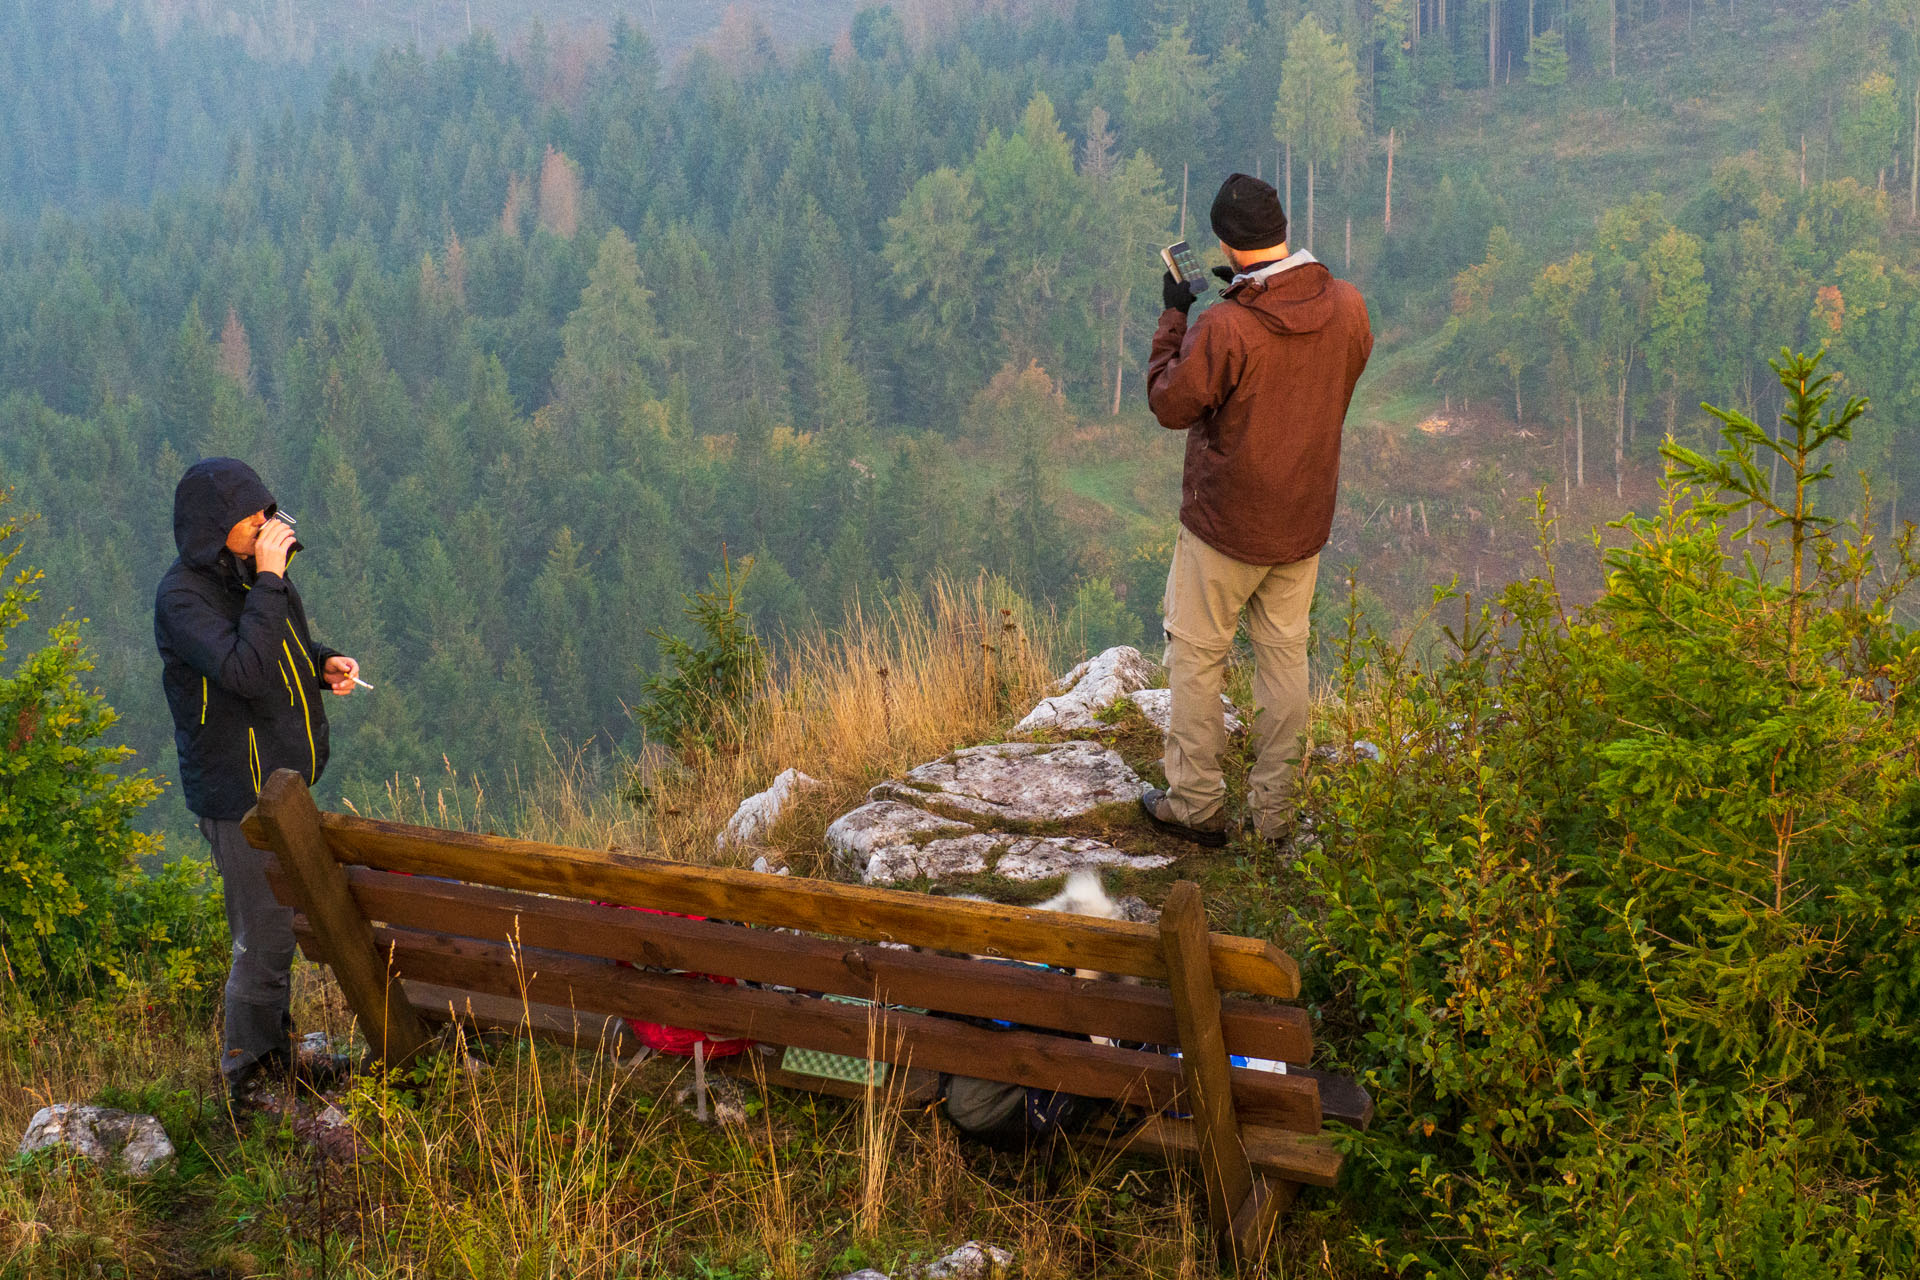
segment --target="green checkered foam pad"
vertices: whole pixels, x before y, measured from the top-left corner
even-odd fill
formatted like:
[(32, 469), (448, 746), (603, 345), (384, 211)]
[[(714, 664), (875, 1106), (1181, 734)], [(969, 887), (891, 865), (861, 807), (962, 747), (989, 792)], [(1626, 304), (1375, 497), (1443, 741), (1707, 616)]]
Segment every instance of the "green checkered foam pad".
[[(782, 1069), (791, 1073), (861, 1085), (869, 1084), (869, 1071), (872, 1084), (879, 1085), (886, 1081), (890, 1066), (887, 1062), (871, 1062), (864, 1058), (796, 1047), (787, 1047), (781, 1061)], [(872, 1002), (862, 998), (827, 994), (825, 1000), (861, 1007), (872, 1007)], [(901, 1010), (905, 1012), (924, 1012), (920, 1010)]]

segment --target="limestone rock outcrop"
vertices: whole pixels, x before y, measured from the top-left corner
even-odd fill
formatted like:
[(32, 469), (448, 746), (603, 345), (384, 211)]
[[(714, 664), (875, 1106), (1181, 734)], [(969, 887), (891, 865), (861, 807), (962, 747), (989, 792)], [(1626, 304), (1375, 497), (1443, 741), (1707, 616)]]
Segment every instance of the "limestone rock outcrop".
[(1132, 646), (1116, 646), (1073, 668), (1056, 686), (1060, 692), (1043, 700), (1015, 726), (1014, 733), (1023, 734), (1045, 729), (1068, 731), (1097, 727), (1097, 714), (1122, 697), (1151, 685), (1159, 669)]
[(870, 798), (917, 804), (991, 821), (1025, 823), (1059, 821), (1084, 815), (1100, 805), (1134, 800), (1146, 785), (1116, 752), (1097, 743), (1074, 741), (1059, 744), (1001, 743), (964, 749), (910, 771), (905, 778), (882, 783), (870, 792)]

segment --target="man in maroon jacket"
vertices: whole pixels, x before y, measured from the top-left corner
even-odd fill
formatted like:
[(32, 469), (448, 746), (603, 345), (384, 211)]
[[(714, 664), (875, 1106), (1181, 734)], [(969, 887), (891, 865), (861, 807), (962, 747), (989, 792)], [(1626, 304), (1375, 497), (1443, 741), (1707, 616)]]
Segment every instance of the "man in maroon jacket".
[(1336, 498), (1342, 425), (1354, 388), (1373, 347), (1362, 295), (1304, 251), (1288, 253), (1285, 212), (1272, 185), (1236, 172), (1221, 186), (1210, 219), (1233, 270), (1215, 269), (1228, 282), (1220, 298), (1189, 327), (1187, 313), (1196, 300), (1185, 282), (1165, 277), (1165, 309), (1153, 338), (1148, 372), (1149, 406), (1164, 428), (1188, 431), (1178, 534), (1163, 607), (1173, 708), (1165, 755), (1167, 790), (1149, 789), (1139, 802), (1157, 828), (1212, 848), (1226, 843), (1225, 786), (1219, 764), (1226, 740), (1220, 693), (1242, 609), (1254, 651), (1257, 759), (1248, 783), (1252, 826), (1268, 841), (1285, 841), (1293, 822), (1292, 781), (1308, 710), (1307, 638), (1319, 551), (1328, 539)]

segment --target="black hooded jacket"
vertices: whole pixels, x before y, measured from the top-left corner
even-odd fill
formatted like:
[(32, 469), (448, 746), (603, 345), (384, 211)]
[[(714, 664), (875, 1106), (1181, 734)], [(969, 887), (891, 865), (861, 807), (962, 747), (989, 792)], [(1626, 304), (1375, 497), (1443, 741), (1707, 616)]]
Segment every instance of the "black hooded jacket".
[(321, 699), (327, 688), (321, 677), (325, 662), (338, 652), (313, 643), (298, 591), (281, 574), (258, 574), (224, 545), (232, 527), (255, 512), (276, 507), (272, 495), (252, 468), (233, 458), (212, 458), (193, 464), (175, 490), (174, 528), (178, 557), (163, 577), (156, 592), (154, 636), (164, 665), (163, 682), (174, 724), (181, 782), (189, 810), (215, 820), (238, 820), (253, 806), (265, 778), (278, 768), (295, 768), (311, 785), (317, 782), (328, 759), (328, 726)]

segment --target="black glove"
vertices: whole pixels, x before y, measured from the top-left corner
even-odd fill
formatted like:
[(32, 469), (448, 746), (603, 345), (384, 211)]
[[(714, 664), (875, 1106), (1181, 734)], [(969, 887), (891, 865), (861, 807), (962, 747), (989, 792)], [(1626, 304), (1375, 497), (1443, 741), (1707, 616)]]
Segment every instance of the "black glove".
[(1224, 265), (1211, 268), (1211, 273), (1226, 284), (1231, 284), (1237, 273), (1233, 267)]
[(1163, 308), (1177, 310), (1184, 314), (1192, 308), (1197, 300), (1196, 296), (1186, 280), (1177, 279), (1170, 271), (1163, 275)]

